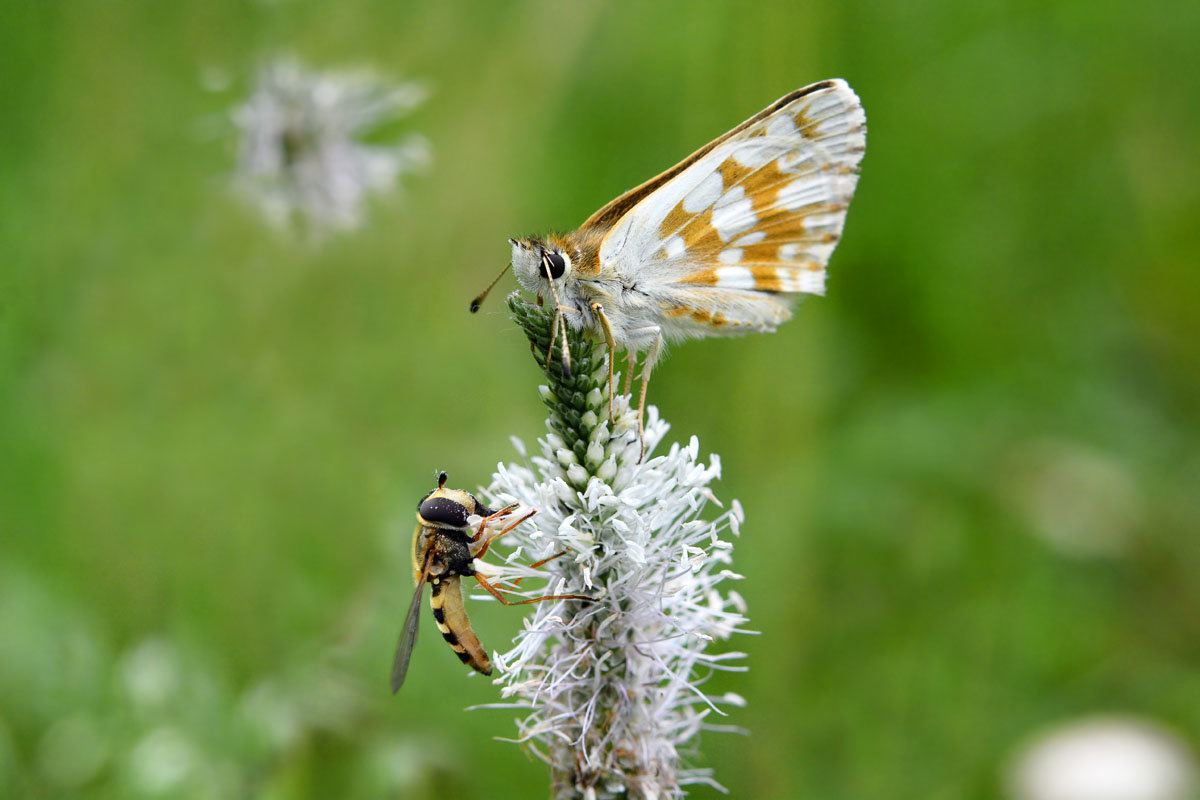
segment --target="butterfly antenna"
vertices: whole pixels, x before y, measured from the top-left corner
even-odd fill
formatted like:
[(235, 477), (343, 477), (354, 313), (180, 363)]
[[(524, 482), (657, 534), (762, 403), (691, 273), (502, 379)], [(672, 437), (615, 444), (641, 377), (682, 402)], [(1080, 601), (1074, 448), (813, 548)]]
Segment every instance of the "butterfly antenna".
[(471, 313), (477, 312), (488, 295), (492, 289), (505, 274), (511, 266), (511, 262), (502, 269), (502, 270), (491, 283), (487, 286), (485, 290), (475, 297), (471, 302), (469, 308)]

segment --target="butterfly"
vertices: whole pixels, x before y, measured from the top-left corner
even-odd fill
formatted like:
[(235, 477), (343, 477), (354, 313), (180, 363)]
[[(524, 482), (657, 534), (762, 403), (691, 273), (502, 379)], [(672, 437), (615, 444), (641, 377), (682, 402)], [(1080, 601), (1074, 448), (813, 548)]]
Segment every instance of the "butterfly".
[[(858, 97), (845, 81), (833, 78), (793, 91), (651, 180), (637, 186), (599, 209), (574, 232), (511, 239), (511, 266), (520, 284), (540, 300), (548, 295), (556, 304), (551, 343), (563, 323), (592, 332), (607, 342), (610, 396), (613, 388), (613, 353), (619, 347), (627, 352), (626, 394), (640, 354), (644, 353), (638, 409), (640, 426), (650, 374), (668, 341), (773, 331), (790, 317), (793, 296), (824, 293), (826, 266), (841, 235), (865, 148), (865, 115)], [(470, 304), (473, 312), (509, 266)], [(569, 373), (569, 353), (563, 335), (563, 369)]]

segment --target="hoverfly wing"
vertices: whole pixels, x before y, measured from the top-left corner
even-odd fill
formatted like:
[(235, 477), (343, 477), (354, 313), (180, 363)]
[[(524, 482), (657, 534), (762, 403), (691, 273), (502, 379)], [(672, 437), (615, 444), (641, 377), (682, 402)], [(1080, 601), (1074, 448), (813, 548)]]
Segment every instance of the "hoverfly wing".
[(420, 608), (425, 582), (424, 572), (418, 582), (414, 595), (406, 616), (395, 655), (391, 675), (391, 690), (394, 695), (403, 685), (417, 637), (420, 617)]

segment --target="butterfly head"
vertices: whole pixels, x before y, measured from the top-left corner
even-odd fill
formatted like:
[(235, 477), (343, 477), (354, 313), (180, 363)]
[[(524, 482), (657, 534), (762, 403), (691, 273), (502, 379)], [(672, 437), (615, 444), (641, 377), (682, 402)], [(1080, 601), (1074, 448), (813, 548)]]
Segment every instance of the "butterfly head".
[(540, 296), (554, 295), (551, 283), (560, 287), (572, 273), (572, 265), (571, 258), (564, 249), (546, 240), (534, 239), (509, 239), (512, 249), (512, 266), (517, 279), (525, 289)]

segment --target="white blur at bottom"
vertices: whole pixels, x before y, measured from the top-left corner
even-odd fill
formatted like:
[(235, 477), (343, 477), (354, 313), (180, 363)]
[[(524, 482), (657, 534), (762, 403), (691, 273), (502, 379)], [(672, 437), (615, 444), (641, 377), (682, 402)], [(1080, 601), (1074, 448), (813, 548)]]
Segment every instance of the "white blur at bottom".
[(1186, 744), (1171, 733), (1150, 722), (1129, 717), (1097, 716), (1082, 718), (1057, 726), (1038, 734), (1015, 755), (1009, 777), (1010, 794), (1014, 800), (1194, 800), (1197, 796), (1197, 769)]

